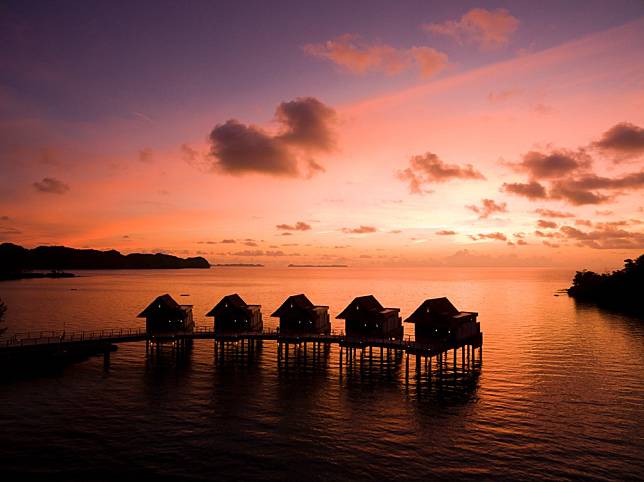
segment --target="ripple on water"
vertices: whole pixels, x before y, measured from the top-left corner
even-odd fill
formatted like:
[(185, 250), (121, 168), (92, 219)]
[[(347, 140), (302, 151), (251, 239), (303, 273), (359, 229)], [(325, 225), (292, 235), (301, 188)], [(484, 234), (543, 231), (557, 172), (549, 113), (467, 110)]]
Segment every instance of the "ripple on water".
[[(233, 347), (225, 353), (225, 361), (215, 360), (212, 340), (197, 341), (187, 356), (177, 358), (171, 351), (146, 359), (144, 343), (125, 345), (111, 356), (110, 370), (104, 370), (101, 358), (93, 358), (50, 375), (0, 385), (0, 463), (6, 476), (54, 474), (65, 480), (112, 480), (117, 477), (204, 480), (216, 478), (277, 480), (477, 478), (542, 479), (637, 479), (644, 470), (644, 323), (589, 307), (578, 307), (567, 296), (553, 297), (552, 292), (567, 285), (571, 273), (552, 270), (460, 269), (305, 271), (271, 270), (223, 270), (173, 272), (90, 273), (85, 278), (2, 284), (0, 294), (10, 305), (10, 330), (99, 328), (131, 326), (141, 322), (132, 318), (148, 300), (162, 292), (189, 293), (199, 325), (209, 323), (203, 315), (222, 295), (237, 291), (250, 302), (262, 303), (266, 314), (290, 294), (305, 291), (314, 302), (329, 304), (334, 317), (357, 292), (372, 292), (388, 306), (400, 306), (406, 315), (425, 297), (448, 295), (460, 307), (479, 311), (485, 338), (482, 366), (468, 375), (448, 370), (440, 377), (416, 379), (414, 362), (407, 383), (404, 359), (374, 360), (340, 370), (338, 349), (334, 346), (315, 361), (298, 357), (287, 368), (278, 366), (275, 343), (265, 342), (251, 359)], [(266, 326), (275, 327), (275, 320), (265, 317)]]

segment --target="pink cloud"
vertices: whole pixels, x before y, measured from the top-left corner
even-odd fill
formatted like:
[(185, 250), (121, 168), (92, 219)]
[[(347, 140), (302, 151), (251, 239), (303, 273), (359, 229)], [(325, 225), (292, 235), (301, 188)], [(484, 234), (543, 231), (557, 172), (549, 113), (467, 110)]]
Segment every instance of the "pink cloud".
[(511, 37), (517, 29), (520, 23), (518, 19), (510, 14), (506, 9), (488, 10), (480, 8), (475, 8), (468, 11), (457, 21), (449, 20), (442, 23), (431, 23), (423, 25), (424, 29), (434, 34), (448, 36), (453, 38), (460, 43), (476, 43), (483, 50), (489, 50), (507, 45)]
[(367, 72), (381, 72), (391, 75), (398, 74), (415, 66), (423, 77), (429, 77), (443, 70), (448, 65), (448, 56), (430, 47), (397, 48), (384, 44), (369, 44), (361, 40), (358, 35), (346, 34), (322, 43), (304, 45), (303, 49), (309, 55), (328, 60), (355, 74), (363, 74)]

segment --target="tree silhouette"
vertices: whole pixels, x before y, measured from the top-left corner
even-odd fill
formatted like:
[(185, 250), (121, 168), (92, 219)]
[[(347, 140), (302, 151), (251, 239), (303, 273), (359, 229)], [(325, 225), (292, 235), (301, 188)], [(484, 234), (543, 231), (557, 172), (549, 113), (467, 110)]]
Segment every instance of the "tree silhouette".
[(4, 334), (4, 332), (8, 329), (5, 327), (1, 325), (4, 323), (4, 316), (7, 310), (7, 307), (5, 303), (0, 299), (0, 335)]
[(610, 273), (599, 274), (594, 272), (585, 270), (576, 272), (573, 281), (573, 286), (567, 290), (569, 295), (577, 299), (592, 302), (610, 308), (629, 312), (644, 317), (644, 297), (642, 297), (642, 291), (644, 287), (644, 254), (635, 260), (627, 258), (624, 262), (624, 268)]

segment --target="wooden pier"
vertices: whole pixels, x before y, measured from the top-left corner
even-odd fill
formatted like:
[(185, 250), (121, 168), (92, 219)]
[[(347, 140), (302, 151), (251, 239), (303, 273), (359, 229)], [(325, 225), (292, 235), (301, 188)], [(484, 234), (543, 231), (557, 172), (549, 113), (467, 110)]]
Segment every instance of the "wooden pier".
[(435, 357), (437, 367), (441, 367), (446, 360), (449, 352), (453, 352), (454, 366), (460, 349), (462, 367), (475, 360), (475, 350), (479, 350), (478, 361), (482, 356), (483, 333), (479, 333), (475, 336), (457, 341), (442, 340), (429, 343), (416, 341), (413, 336), (407, 336), (403, 339), (358, 337), (347, 336), (343, 331), (332, 331), (327, 334), (311, 334), (303, 335), (283, 334), (278, 330), (266, 330), (259, 332), (246, 332), (231, 334), (216, 333), (214, 329), (205, 327), (187, 331), (161, 335), (148, 333), (144, 328), (73, 332), (41, 332), (17, 334), (10, 338), (0, 340), (0, 364), (11, 359), (22, 360), (75, 351), (104, 355), (104, 362), (109, 366), (109, 354), (118, 345), (126, 343), (146, 342), (146, 353), (155, 347), (168, 344), (180, 350), (196, 340), (214, 340), (215, 355), (229, 343), (246, 344), (251, 352), (259, 341), (276, 341), (278, 363), (288, 363), (290, 353), (303, 353), (305, 357), (309, 347), (312, 356), (333, 345), (339, 346), (339, 366), (350, 365), (357, 359), (364, 360), (376, 357), (389, 359), (390, 355), (405, 358), (405, 373), (409, 375), (410, 359), (415, 359), (416, 374), (420, 374), (423, 366), (431, 369), (432, 361)]

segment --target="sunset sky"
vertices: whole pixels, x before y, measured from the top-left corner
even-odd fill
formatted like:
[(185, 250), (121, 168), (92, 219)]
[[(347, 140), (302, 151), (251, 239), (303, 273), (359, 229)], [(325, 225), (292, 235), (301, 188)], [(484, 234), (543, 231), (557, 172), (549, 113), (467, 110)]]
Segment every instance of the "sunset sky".
[(618, 267), (624, 259), (644, 252), (644, 3), (640, 1), (440, 2), (426, 1), (310, 2), (99, 2), (2, 2), (0, 15), (0, 240), (30, 247), (49, 244), (206, 257), (211, 263), (344, 263), (352, 265), (558, 266), (599, 269)]

